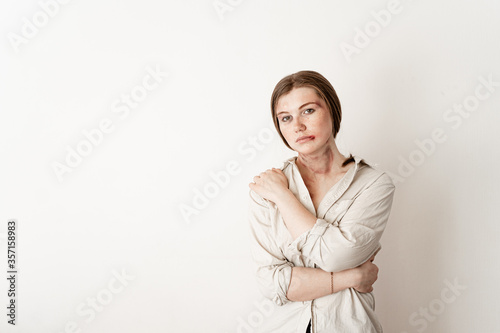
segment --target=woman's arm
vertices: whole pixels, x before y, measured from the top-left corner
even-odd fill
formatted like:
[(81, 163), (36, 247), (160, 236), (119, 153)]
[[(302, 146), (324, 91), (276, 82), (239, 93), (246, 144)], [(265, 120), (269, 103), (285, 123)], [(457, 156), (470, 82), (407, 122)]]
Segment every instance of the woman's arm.
[(288, 188), (288, 181), (282, 170), (273, 168), (262, 173), (254, 178), (255, 183), (249, 184), (250, 188), (263, 197), (275, 203), (277, 206), (290, 234), (294, 240), (307, 231), (311, 229), (315, 225), (317, 218), (307, 210)]
[[(331, 274), (319, 268), (293, 267), (291, 279), (287, 294), (287, 298), (292, 301), (307, 301), (322, 297), (327, 295), (332, 294)], [(333, 292), (335, 293), (349, 288), (353, 288), (360, 292), (369, 292), (373, 291), (372, 284), (376, 281), (378, 272), (378, 267), (372, 263), (373, 257), (360, 266), (356, 268), (344, 270), (333, 274)]]
[[(335, 272), (356, 267), (375, 254), (380, 248), (379, 242), (389, 218), (395, 188), (390, 178), (384, 174), (368, 187), (364, 189), (353, 199), (339, 202), (339, 208), (345, 212), (339, 220), (329, 221), (317, 218), (313, 227), (303, 233), (295, 239), (290, 248), (312, 261), (320, 268), (328, 272)], [(287, 210), (290, 208), (278, 207), (281, 209)], [(291, 221), (301, 223), (292, 219)]]
[[(283, 305), (291, 301), (305, 301), (331, 294), (331, 274), (319, 268), (296, 267), (286, 259), (277, 245), (273, 235), (267, 203), (254, 192), (250, 190), (249, 220), (251, 247), (254, 261), (257, 265), (256, 276), (259, 288), (263, 295), (278, 305)], [(354, 288), (361, 292), (368, 292), (372, 290), (371, 285), (376, 281), (378, 269), (368, 260), (366, 263), (356, 268), (334, 273), (334, 292), (350, 288)]]
[(359, 266), (380, 249), (379, 241), (389, 217), (395, 188), (391, 178), (383, 172), (369, 187), (365, 188), (352, 200), (342, 200), (341, 204), (345, 205), (346, 212), (339, 221), (328, 221), (316, 217), (308, 211), (289, 189), (287, 179), (281, 170), (273, 169), (265, 172), (254, 178), (255, 184), (251, 184), (251, 188), (263, 197), (275, 203), (288, 229), (294, 240), (290, 247), (299, 254), (314, 262), (318, 267), (328, 272), (336, 272)]
[(274, 201), (277, 206), (290, 234), (294, 240), (304, 233), (313, 228), (316, 222), (317, 218), (307, 210), (289, 189), (287, 189), (277, 193), (275, 201)]

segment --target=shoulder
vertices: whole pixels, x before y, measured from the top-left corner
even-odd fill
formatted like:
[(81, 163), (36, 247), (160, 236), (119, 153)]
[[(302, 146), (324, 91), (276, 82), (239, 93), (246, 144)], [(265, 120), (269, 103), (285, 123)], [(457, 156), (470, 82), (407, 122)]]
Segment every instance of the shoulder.
[(394, 188), (395, 186), (393, 181), (391, 177), (385, 171), (378, 167), (378, 165), (369, 162), (364, 159), (359, 158), (358, 170), (356, 175), (357, 181), (360, 181), (364, 183), (369, 187), (374, 186), (385, 186)]
[[(295, 162), (296, 156), (291, 156), (293, 157), (288, 158), (282, 162), (282, 165), (275, 168), (282, 170), (285, 175), (289, 180), (291, 175), (292, 170), (292, 166)], [(269, 207), (270, 203), (270, 201), (264, 198), (252, 190), (249, 190), (249, 195), (252, 202), (261, 206)]]
[[(289, 158), (288, 158), (285, 160), (280, 164), (273, 166), (272, 167), (276, 169), (280, 169), (288, 178), (291, 173), (293, 169), (294, 164), (295, 166), (297, 156), (293, 156)], [(269, 170), (271, 168), (270, 166)]]
[(293, 156), (283, 161), (282, 165), (280, 168), (283, 172), (285, 175), (290, 174), (291, 170), (292, 172), (293, 165), (295, 165), (297, 156)]
[(250, 202), (259, 206), (265, 207), (269, 207), (269, 201), (261, 196), (251, 189), (249, 191)]

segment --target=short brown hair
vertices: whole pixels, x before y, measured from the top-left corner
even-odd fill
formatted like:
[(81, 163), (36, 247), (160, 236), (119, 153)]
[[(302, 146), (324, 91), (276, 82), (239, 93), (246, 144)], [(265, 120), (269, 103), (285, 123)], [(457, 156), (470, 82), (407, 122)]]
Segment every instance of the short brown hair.
[(341, 109), (341, 105), (337, 95), (331, 83), (322, 75), (314, 71), (299, 71), (299, 72), (289, 75), (281, 79), (276, 85), (271, 98), (271, 111), (274, 124), (281, 138), (287, 147), (293, 150), (287, 142), (280, 130), (278, 119), (276, 115), (276, 106), (279, 98), (288, 93), (295, 88), (304, 87), (313, 88), (317, 94), (326, 104), (330, 112), (332, 121), (332, 130), (334, 139), (340, 129), (341, 118), (342, 116)]

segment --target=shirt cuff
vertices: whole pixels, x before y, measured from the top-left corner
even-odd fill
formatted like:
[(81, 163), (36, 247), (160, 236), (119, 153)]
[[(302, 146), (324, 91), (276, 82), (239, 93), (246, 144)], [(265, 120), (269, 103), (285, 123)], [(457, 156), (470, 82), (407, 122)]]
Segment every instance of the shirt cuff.
[(276, 270), (274, 274), (275, 274), (274, 279), (275, 284), (276, 292), (275, 296), (273, 298), (273, 302), (280, 306), (291, 301), (286, 297), (291, 281), (292, 269), (293, 265), (284, 265), (284, 266)]

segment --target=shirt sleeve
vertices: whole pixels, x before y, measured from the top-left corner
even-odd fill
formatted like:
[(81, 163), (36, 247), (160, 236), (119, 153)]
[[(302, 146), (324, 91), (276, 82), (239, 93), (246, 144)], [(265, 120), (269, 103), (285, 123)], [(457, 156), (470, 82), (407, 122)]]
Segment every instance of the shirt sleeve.
[(290, 283), (293, 264), (286, 259), (277, 244), (273, 236), (271, 222), (269, 203), (250, 189), (249, 220), (251, 235), (251, 250), (253, 259), (257, 266), (256, 277), (259, 288), (264, 297), (268, 298), (278, 305), (282, 305), (291, 301), (286, 298), (287, 291)]
[(379, 241), (384, 230), (390, 214), (395, 188), (391, 178), (384, 172), (374, 183), (365, 189), (356, 197), (352, 200), (342, 200), (341, 205), (348, 206), (344, 216), (331, 223), (323, 219), (317, 219), (313, 228), (299, 236), (290, 246), (292, 251), (308, 258), (320, 268), (328, 272), (336, 272), (356, 267), (365, 262), (381, 248)]

